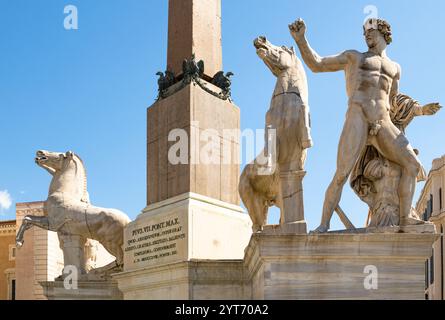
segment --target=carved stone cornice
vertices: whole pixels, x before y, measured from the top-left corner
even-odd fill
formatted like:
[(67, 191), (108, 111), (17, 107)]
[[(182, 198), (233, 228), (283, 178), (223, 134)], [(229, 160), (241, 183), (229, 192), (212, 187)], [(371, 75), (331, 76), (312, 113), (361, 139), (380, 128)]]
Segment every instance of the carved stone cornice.
[(0, 222), (0, 236), (14, 236), (16, 232), (16, 222), (14, 221), (3, 221), (5, 222)]
[(43, 206), (44, 208), (44, 202), (40, 201), (39, 202), (35, 202), (17, 203), (16, 206), (16, 216), (19, 217), (23, 217), (27, 215), (35, 215), (40, 216), (44, 215)]

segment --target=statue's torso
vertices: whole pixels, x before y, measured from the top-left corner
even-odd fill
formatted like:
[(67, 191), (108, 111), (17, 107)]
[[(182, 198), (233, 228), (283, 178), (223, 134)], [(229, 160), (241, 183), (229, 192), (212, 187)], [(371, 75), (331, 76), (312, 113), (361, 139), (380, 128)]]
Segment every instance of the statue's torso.
[(347, 89), (348, 93), (350, 106), (359, 107), (363, 110), (364, 115), (368, 121), (385, 120), (390, 120), (389, 115), (389, 111), (390, 107), (389, 98), (393, 83), (398, 73), (398, 66), (388, 58), (371, 53), (364, 53), (362, 54), (357, 54), (355, 59), (351, 61), (346, 70)]

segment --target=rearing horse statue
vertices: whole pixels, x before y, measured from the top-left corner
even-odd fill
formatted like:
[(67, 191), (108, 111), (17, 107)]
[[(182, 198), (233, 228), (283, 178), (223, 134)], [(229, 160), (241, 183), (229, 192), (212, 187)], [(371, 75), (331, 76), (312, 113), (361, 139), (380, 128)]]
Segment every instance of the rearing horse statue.
[(33, 226), (52, 231), (57, 232), (64, 255), (64, 264), (76, 266), (80, 274), (85, 274), (84, 245), (88, 238), (99, 241), (109, 253), (117, 259), (111, 264), (102, 268), (104, 270), (118, 270), (123, 268), (123, 234), (124, 228), (130, 221), (129, 217), (119, 210), (96, 207), (90, 204), (87, 188), (87, 180), (85, 167), (80, 157), (70, 151), (65, 153), (44, 151), (37, 151), (35, 163), (50, 173), (53, 177), (49, 189), (48, 197), (44, 204), (44, 211), (47, 216), (26, 216), (17, 234), (16, 243), (19, 248), (24, 244), (24, 232)]
[[(240, 178), (239, 192), (253, 222), (253, 232), (263, 231), (263, 226), (267, 224), (268, 207), (275, 205), (280, 208), (281, 213), (280, 224), (287, 229), (297, 233), (306, 233), (306, 224), (304, 220), (304, 214), (302, 190), (302, 182), (307, 151), (312, 145), (310, 130), (308, 95), (308, 89), (306, 75), (302, 64), (296, 55), (294, 50), (285, 46), (276, 46), (270, 43), (265, 37), (261, 36), (254, 40), (254, 46), (258, 55), (277, 79), (276, 85), (272, 97), (270, 107), (266, 115), (266, 126), (268, 130), (272, 129), (277, 134), (266, 139), (265, 150), (267, 162), (262, 154), (252, 163), (247, 165)], [(275, 161), (270, 158), (275, 155)]]

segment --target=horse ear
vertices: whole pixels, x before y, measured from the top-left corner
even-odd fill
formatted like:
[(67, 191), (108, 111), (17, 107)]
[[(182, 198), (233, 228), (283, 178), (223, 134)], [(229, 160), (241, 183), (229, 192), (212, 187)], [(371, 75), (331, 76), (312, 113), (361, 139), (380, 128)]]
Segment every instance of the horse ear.
[(288, 47), (283, 45), (281, 48), (287, 52), (291, 55), (295, 56), (296, 55), (295, 50), (293, 46), (292, 47)]
[(66, 158), (73, 158), (74, 157), (74, 153), (71, 151), (67, 151), (65, 155)]

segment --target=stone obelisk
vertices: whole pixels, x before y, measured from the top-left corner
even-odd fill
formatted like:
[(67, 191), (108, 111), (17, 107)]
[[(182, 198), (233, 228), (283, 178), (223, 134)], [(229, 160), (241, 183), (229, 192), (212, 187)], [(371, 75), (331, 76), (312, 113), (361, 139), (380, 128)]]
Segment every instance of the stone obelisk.
[[(210, 94), (194, 83), (185, 87), (182, 80), (184, 76), (183, 67), (184, 61), (195, 55), (195, 62), (202, 60), (204, 65), (203, 73), (199, 75), (199, 83), (212, 92), (218, 93), (222, 90), (205, 80), (211, 81), (216, 73), (222, 69), (221, 22), (221, 0), (169, 0), (169, 9), (167, 70), (174, 73), (173, 84), (165, 90), (165, 98), (160, 100), (148, 109), (147, 116), (148, 127), (147, 148), (147, 206), (185, 193), (191, 192), (236, 205), (240, 202), (237, 188), (239, 176), (239, 164), (237, 160), (239, 147), (238, 136), (224, 136), (224, 134), (240, 130), (240, 111), (234, 104)], [(188, 151), (184, 148), (180, 150), (188, 154), (188, 163), (181, 162), (177, 164), (168, 159), (169, 149), (172, 153), (178, 139), (174, 130), (183, 129), (187, 133)], [(229, 162), (225, 161), (205, 163), (206, 147), (205, 130), (217, 131), (219, 136), (214, 138), (220, 140), (221, 148), (216, 148), (210, 158), (219, 153), (219, 157), (231, 158)], [(172, 141), (169, 141), (169, 134), (173, 134)], [(224, 146), (228, 151), (223, 155)]]
[[(221, 21), (221, 0), (169, 0), (168, 50), (166, 72), (159, 72), (159, 96), (157, 101), (147, 109), (147, 206), (137, 218), (127, 227), (124, 237), (124, 273), (118, 276), (119, 284), (125, 298), (149, 298), (162, 296), (162, 290), (172, 290), (170, 285), (154, 290), (150, 285), (140, 287), (140, 281), (164, 281), (163, 276), (154, 280), (153, 276), (172, 264), (183, 265), (195, 260), (226, 260), (243, 259), (245, 250), (251, 235), (251, 220), (239, 205), (238, 183), (239, 177), (239, 145), (240, 111), (230, 98), (230, 74), (222, 72)], [(173, 296), (177, 298), (187, 298), (185, 283), (182, 293)], [(168, 273), (165, 277), (171, 279), (172, 275)]]
[(222, 70), (222, 54), (221, 31), (221, 1), (206, 0), (202, 1), (180, 0), (169, 0), (169, 7), (168, 41), (167, 62), (167, 69), (172, 71), (176, 74), (182, 74), (182, 66), (184, 59), (189, 58), (194, 54), (198, 58), (203, 60), (205, 64), (204, 74), (209, 78), (213, 77), (218, 71)]

